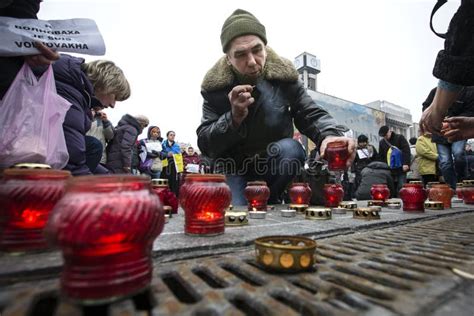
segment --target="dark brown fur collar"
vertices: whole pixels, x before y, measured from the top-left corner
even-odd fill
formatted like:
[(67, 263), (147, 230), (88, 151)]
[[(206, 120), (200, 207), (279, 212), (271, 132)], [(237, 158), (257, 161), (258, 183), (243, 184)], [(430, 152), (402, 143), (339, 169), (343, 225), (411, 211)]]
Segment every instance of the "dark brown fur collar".
[[(265, 67), (264, 78), (268, 80), (277, 80), (289, 82), (293, 82), (298, 80), (298, 74), (292, 62), (277, 55), (272, 49), (267, 46), (267, 58)], [(226, 56), (223, 56), (206, 74), (202, 83), (202, 89), (208, 91), (213, 91), (221, 89), (232, 84), (234, 80), (234, 74), (230, 65), (227, 64), (226, 60)]]

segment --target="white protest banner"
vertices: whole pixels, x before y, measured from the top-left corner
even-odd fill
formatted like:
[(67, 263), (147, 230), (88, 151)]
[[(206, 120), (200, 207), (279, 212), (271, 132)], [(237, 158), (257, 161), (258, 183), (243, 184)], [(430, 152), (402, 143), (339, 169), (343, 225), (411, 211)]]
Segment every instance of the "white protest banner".
[(162, 150), (162, 144), (159, 142), (148, 142), (146, 143), (145, 143), (147, 151), (151, 153), (153, 151), (161, 152)]
[(0, 56), (17, 56), (38, 54), (38, 50), (34, 46), (36, 42), (41, 42), (48, 47), (54, 50), (64, 52), (71, 52), (90, 55), (105, 55), (105, 44), (96, 24), (92, 19), (85, 19), (51, 20), (47, 21), (32, 19), (19, 19), (0, 16), (0, 36), (1, 40), (0, 51)]

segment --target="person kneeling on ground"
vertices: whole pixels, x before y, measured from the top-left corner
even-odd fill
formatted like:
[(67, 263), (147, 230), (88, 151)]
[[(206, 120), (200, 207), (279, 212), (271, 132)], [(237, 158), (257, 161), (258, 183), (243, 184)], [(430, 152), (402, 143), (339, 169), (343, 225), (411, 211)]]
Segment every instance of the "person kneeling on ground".
[(221, 39), (222, 49), (225, 54), (208, 72), (203, 80), (201, 93), (204, 99), (201, 124), (197, 130), (199, 148), (204, 155), (214, 159), (215, 172), (226, 174), (227, 182), (232, 190), (232, 205), (246, 205), (244, 190), (248, 181), (265, 180), (270, 188), (269, 204), (279, 203), (282, 193), (289, 182), (300, 172), (305, 158), (305, 153), (301, 144), (292, 139), (294, 126), (315, 143), (323, 154), (328, 143), (336, 140), (345, 143), (350, 154), (347, 164), (351, 166), (355, 151), (355, 140), (344, 137), (335, 120), (324, 109), (317, 105), (307, 93), (292, 62), (281, 57), (266, 45), (267, 41), (265, 28), (254, 15), (239, 8), (227, 18), (221, 30)]
[(370, 200), (372, 199), (370, 191), (373, 184), (386, 184), (391, 192), (392, 197), (396, 196), (394, 189), (394, 185), (391, 173), (391, 170), (387, 164), (379, 161), (375, 161), (370, 163), (367, 167), (362, 170), (361, 175), (361, 181), (355, 195), (357, 200)]

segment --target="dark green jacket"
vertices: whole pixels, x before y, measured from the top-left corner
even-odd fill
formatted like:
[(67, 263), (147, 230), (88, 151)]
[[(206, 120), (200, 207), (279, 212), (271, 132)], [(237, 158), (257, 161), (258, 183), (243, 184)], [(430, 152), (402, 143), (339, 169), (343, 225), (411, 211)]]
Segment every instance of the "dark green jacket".
[(318, 106), (306, 92), (302, 84), (298, 79), (298, 73), (291, 62), (278, 56), (277, 54), (267, 47), (268, 54), (263, 77), (257, 84), (256, 88), (260, 94), (257, 100), (249, 109), (249, 114), (237, 129), (232, 127), (231, 106), (228, 95), (234, 86), (238, 85), (231, 67), (227, 64), (224, 56), (209, 70), (204, 79), (201, 93), (204, 99), (201, 124), (197, 130), (199, 149), (207, 156), (213, 158), (232, 158), (238, 163), (247, 157), (264, 152), (270, 143), (286, 138), (293, 138), (293, 123), (299, 131), (319, 145), (326, 136), (333, 135), (339, 136), (343, 134), (336, 126), (336, 122), (325, 110)]

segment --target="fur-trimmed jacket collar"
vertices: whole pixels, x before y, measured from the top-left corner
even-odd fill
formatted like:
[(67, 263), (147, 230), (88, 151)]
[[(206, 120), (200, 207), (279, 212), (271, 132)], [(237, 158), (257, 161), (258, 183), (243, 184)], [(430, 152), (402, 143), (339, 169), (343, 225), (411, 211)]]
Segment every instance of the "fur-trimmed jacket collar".
[[(266, 48), (267, 52), (267, 56), (265, 68), (263, 76), (265, 80), (278, 80), (288, 82), (294, 82), (298, 80), (298, 74), (292, 62), (277, 55), (268, 45)], [(226, 56), (223, 56), (207, 73), (204, 78), (201, 87), (204, 90), (209, 92), (221, 89), (230, 85), (234, 82), (235, 76), (231, 66), (227, 64)]]

